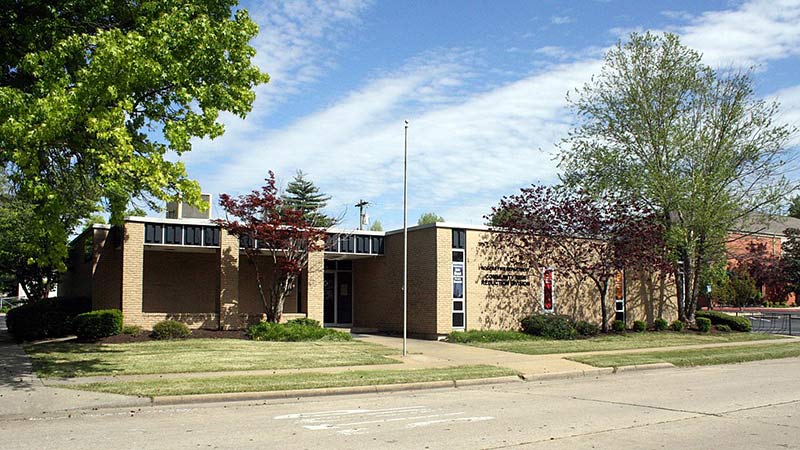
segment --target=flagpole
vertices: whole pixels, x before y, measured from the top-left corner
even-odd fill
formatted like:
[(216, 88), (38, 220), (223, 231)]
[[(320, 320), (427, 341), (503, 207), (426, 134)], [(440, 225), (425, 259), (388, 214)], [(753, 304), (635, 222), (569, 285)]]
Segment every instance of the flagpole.
[(408, 133), (409, 121), (405, 119), (404, 124), (404, 189), (403, 222), (404, 243), (403, 270), (403, 344), (402, 355), (407, 356), (407, 275), (408, 269), (407, 265), (408, 253), (408, 222), (408, 184), (407, 180), (408, 168)]

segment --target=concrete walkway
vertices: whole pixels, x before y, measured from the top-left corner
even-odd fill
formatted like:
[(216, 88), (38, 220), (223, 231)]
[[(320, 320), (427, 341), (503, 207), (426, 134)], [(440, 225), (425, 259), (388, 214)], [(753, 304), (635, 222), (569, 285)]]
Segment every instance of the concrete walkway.
[(22, 347), (12, 341), (5, 327), (5, 317), (2, 316), (0, 332), (0, 418), (18, 417), (35, 417), (57, 412), (85, 409), (142, 405), (151, 404), (149, 399), (128, 396), (71, 390), (46, 386), (34, 373), (30, 362)]

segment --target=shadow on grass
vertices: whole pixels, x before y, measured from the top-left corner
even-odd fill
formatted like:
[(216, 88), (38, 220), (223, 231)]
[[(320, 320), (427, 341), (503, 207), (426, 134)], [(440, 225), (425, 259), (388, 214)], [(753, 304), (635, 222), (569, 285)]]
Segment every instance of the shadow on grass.
[(103, 358), (99, 358), (95, 355), (99, 354), (122, 353), (123, 349), (115, 349), (111, 346), (102, 344), (67, 342), (30, 344), (24, 347), (32, 362), (33, 368), (41, 377), (62, 377), (66, 378), (84, 375), (90, 373), (104, 372), (113, 373), (114, 369), (121, 369), (118, 365)]

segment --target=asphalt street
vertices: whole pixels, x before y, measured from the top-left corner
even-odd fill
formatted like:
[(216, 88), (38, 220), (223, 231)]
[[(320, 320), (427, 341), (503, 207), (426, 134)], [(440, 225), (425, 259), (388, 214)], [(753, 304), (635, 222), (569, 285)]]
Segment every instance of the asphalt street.
[(800, 448), (800, 382), (800, 358), (733, 365), (634, 372), (590, 378), (533, 383), (528, 382), (412, 392), (308, 398), (300, 400), (104, 410), (0, 421), (0, 449), (186, 449), (209, 448), (241, 449), (360, 448), (426, 448), (437, 449), (510, 448), (545, 448), (550, 449), (605, 448), (647, 449), (654, 448), (716, 448), (737, 449)]

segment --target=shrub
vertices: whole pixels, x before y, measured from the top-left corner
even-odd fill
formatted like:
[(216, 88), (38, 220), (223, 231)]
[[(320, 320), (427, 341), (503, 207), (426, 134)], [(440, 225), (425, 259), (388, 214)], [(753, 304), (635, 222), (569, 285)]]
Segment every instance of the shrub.
[(151, 336), (158, 340), (181, 339), (188, 337), (190, 335), (190, 331), (187, 325), (181, 322), (173, 320), (165, 320), (154, 324)]
[(124, 325), (122, 328), (120, 335), (121, 334), (132, 336), (137, 336), (142, 335), (144, 331), (140, 326), (136, 325)]
[(591, 336), (595, 336), (599, 334), (600, 330), (599, 326), (593, 323), (588, 322), (584, 321), (576, 321), (574, 325), (577, 332), (580, 336), (585, 336), (589, 337)]
[(477, 342), (484, 343), (490, 342), (511, 341), (529, 340), (536, 339), (527, 334), (518, 331), (496, 330), (471, 330), (467, 331), (455, 331), (450, 333), (447, 338), (447, 342), (460, 343), (473, 343)]
[(611, 325), (613, 325), (611, 327), (614, 332), (621, 333), (625, 331), (626, 327), (626, 325), (624, 321), (620, 320), (614, 320)]
[(715, 328), (720, 332), (731, 332), (732, 330), (730, 326), (728, 325), (720, 324), (722, 325), (716, 325)]
[(685, 326), (683, 322), (679, 320), (674, 320), (670, 326), (671, 330), (675, 332), (679, 332), (683, 331), (684, 327)]
[(551, 339), (564, 340), (575, 339), (577, 332), (568, 317), (559, 315), (543, 314), (534, 314), (521, 320), (521, 325), (524, 332), (531, 335), (544, 337)]
[(76, 316), (73, 322), (74, 331), (80, 340), (95, 340), (101, 338), (119, 334), (122, 330), (122, 311), (115, 309), (109, 309), (107, 310), (98, 310), (85, 313)]
[(655, 319), (653, 324), (655, 332), (656, 331), (664, 331), (668, 329), (669, 327), (669, 322), (666, 320), (662, 318), (658, 318), (656, 319)]
[(634, 321), (632, 329), (636, 332), (642, 332), (646, 331), (646, 322), (639, 320), (635, 321)]
[(712, 324), (717, 325), (728, 325), (732, 330), (746, 332), (750, 332), (752, 327), (750, 322), (747, 318), (734, 316), (716, 311), (697, 311), (696, 317), (701, 318), (706, 318), (710, 319)]
[(275, 341), (290, 342), (322, 340), (335, 341), (349, 341), (353, 337), (348, 333), (319, 326), (307, 325), (300, 323), (282, 323), (261, 322), (250, 326), (247, 330), (247, 334), (251, 339), (259, 341)]
[(321, 328), (320, 322), (316, 320), (308, 318), (298, 318), (287, 321), (287, 325), (299, 325), (313, 327), (317, 328)]
[(711, 327), (711, 320), (707, 318), (699, 317), (696, 318), (696, 323), (697, 327), (700, 332), (705, 333), (709, 332)]
[(72, 318), (91, 309), (90, 299), (82, 298), (67, 298), (59, 297), (28, 303), (14, 308), (9, 311), (6, 318), (9, 333), (18, 341), (62, 337), (72, 333)]

